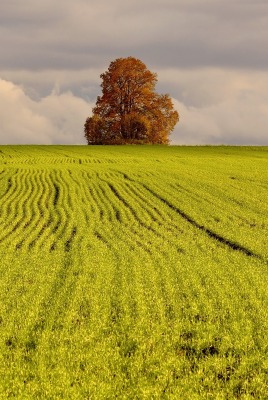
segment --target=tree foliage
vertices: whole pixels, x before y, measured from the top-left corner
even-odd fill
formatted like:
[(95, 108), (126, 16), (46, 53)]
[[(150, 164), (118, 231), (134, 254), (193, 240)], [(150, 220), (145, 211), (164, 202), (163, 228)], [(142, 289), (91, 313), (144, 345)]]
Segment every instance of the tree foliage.
[(89, 144), (153, 143), (162, 144), (169, 142), (168, 136), (174, 128), (179, 119), (178, 111), (174, 110), (170, 95), (160, 95), (155, 92), (155, 86), (157, 82), (157, 75), (149, 71), (143, 62), (133, 57), (117, 59), (111, 63), (107, 71), (101, 74), (102, 82), (102, 96), (98, 96), (96, 105), (93, 109), (93, 115), (87, 118), (84, 127), (85, 136)]

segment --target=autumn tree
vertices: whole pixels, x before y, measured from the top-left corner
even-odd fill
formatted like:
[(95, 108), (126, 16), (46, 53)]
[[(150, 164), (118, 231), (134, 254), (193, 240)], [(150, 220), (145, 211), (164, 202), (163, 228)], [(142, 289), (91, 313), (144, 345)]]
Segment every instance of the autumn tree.
[(174, 108), (170, 97), (166, 94), (161, 96), (155, 92), (155, 86), (157, 82), (157, 75), (149, 71), (144, 63), (137, 59), (132, 57), (117, 59), (111, 63), (107, 71), (100, 76), (102, 79), (102, 96), (98, 96), (96, 104), (92, 111), (93, 115), (87, 118), (84, 127), (85, 136), (87, 140), (88, 144), (110, 144), (133, 143), (151, 143), (164, 144), (169, 142), (168, 136), (171, 133), (179, 119), (178, 113)]

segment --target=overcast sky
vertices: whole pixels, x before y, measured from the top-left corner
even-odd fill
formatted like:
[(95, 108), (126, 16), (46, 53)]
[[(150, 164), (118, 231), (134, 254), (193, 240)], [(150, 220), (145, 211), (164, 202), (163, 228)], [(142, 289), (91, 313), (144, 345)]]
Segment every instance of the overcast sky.
[(83, 125), (101, 91), (99, 75), (107, 69), (111, 61), (121, 57), (133, 56), (142, 60), (150, 70), (158, 75), (157, 92), (169, 93), (180, 116), (180, 121), (171, 136), (172, 144), (268, 144), (268, 0), (262, 0), (49, 0), (0, 0), (0, 144), (40, 143), (45, 144), (84, 144)]

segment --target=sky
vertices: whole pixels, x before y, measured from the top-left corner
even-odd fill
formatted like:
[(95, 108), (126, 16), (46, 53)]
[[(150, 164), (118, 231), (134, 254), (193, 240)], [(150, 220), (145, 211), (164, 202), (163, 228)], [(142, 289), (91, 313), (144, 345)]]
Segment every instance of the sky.
[(158, 73), (156, 92), (171, 95), (174, 106), (180, 115), (180, 120), (170, 137), (171, 144), (182, 145), (226, 144), (235, 145), (268, 145), (268, 0), (57, 0), (0, 0), (0, 144), (86, 144), (83, 131), (83, 126), (101, 92), (100, 74), (108, 69), (110, 62), (118, 58), (132, 56), (144, 62), (150, 71)]

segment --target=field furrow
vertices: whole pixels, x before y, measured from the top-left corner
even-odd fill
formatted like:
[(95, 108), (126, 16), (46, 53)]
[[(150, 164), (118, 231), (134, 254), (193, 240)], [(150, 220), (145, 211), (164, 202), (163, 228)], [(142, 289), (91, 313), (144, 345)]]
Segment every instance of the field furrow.
[(263, 399), (267, 398), (268, 266), (268, 148), (133, 146), (2, 146), (0, 150), (1, 167), (0, 172), (0, 398), (33, 399), (209, 399)]

